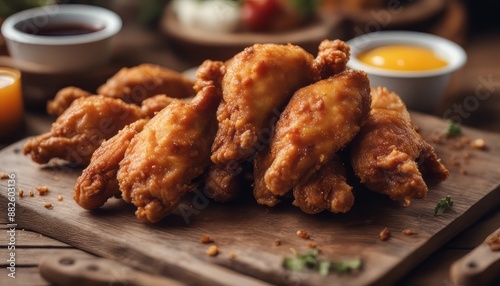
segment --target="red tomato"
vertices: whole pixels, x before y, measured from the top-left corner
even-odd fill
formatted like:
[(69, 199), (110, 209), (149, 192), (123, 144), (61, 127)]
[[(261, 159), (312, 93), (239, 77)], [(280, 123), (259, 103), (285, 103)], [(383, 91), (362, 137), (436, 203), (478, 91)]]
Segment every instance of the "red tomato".
[(280, 11), (281, 7), (278, 0), (246, 0), (242, 6), (242, 16), (243, 22), (248, 29), (254, 31), (261, 31), (265, 30), (269, 28), (275, 15)]

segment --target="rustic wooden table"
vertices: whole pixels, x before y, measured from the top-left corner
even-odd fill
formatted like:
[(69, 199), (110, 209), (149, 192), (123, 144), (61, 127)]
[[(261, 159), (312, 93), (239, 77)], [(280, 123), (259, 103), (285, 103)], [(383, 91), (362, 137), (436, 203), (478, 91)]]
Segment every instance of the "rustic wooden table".
[[(465, 45), (469, 59), (467, 65), (453, 76), (451, 85), (444, 99), (435, 115), (441, 117), (449, 117), (458, 112), (457, 106), (463, 106), (467, 104), (468, 97), (473, 96), (480, 90), (490, 92), (490, 96), (479, 104), (475, 109), (462, 114), (463, 124), (479, 129), (500, 133), (500, 60), (497, 55), (500, 44), (500, 34), (496, 33), (473, 36), (469, 37)], [(84, 252), (71, 246), (41, 234), (25, 229), (20, 225), (16, 234), (16, 255), (18, 259), (16, 265), (16, 279), (7, 278), (6, 262), (8, 237), (6, 217), (3, 212), (0, 216), (0, 272), (0, 285), (50, 285), (38, 274), (38, 265), (41, 258), (48, 255), (65, 254), (85, 254)], [(469, 252), (483, 241), (486, 237), (500, 226), (500, 202), (497, 208), (450, 241), (399, 282), (403, 285), (451, 285), (449, 278), (449, 268), (452, 263)], [(187, 69), (191, 65), (173, 52), (162, 37), (140, 27), (132, 26), (124, 29), (117, 40), (117, 48), (114, 61), (119, 64), (129, 66), (145, 62), (149, 62), (172, 68), (181, 71)], [(26, 120), (26, 129), (19, 137), (41, 133), (48, 130), (53, 119), (40, 112), (27, 111)]]

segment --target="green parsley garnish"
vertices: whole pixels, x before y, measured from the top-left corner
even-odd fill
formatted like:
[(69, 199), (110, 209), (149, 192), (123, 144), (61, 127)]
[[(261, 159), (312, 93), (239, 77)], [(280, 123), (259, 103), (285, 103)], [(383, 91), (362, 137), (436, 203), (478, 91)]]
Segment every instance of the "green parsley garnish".
[(293, 257), (285, 257), (283, 261), (283, 267), (290, 270), (299, 271), (307, 269), (317, 271), (323, 276), (327, 276), (331, 271), (338, 273), (344, 273), (361, 268), (362, 262), (360, 258), (348, 260), (338, 261), (334, 261), (320, 260), (318, 257), (318, 250), (311, 250), (304, 254), (297, 254)]
[(442, 214), (448, 209), (453, 206), (453, 202), (450, 195), (447, 196), (447, 197), (440, 200), (436, 206), (434, 215), (437, 216)]
[(457, 136), (462, 134), (461, 126), (457, 123), (451, 120), (448, 120), (448, 125), (444, 133), (445, 133), (446, 137), (452, 137)]

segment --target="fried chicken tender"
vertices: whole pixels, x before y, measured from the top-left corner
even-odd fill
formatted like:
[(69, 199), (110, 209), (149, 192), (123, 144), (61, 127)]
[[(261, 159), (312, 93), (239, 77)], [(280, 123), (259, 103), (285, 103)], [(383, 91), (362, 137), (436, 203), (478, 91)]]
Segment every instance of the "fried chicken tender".
[(255, 160), (255, 180), (254, 195), (259, 203), (273, 207), (278, 201), (277, 197), (285, 194), (303, 180), (310, 176), (332, 158), (337, 151), (344, 147), (353, 139), (368, 116), (371, 100), (369, 82), (366, 73), (361, 71), (347, 70), (341, 73), (298, 90), (294, 95), (281, 115), (276, 125), (276, 132), (271, 142), (269, 150), (259, 153)]
[(74, 200), (82, 207), (88, 210), (99, 208), (110, 198), (120, 194), (120, 190), (116, 176), (119, 166), (119, 162), (124, 158), (126, 150), (132, 138), (140, 132), (149, 119), (141, 119), (125, 127), (109, 140), (103, 142), (99, 148), (93, 154), (90, 163), (83, 171), (81, 175), (77, 180), (74, 190)]
[(132, 104), (127, 104), (120, 100), (103, 96), (91, 96), (78, 99), (71, 104), (69, 108), (58, 117), (56, 121), (52, 124), (50, 132), (29, 139), (25, 145), (23, 151), (25, 155), (30, 154), (33, 161), (42, 164), (48, 163), (53, 158), (60, 158), (77, 165), (87, 165), (90, 161), (92, 154), (101, 144), (105, 140), (109, 139), (125, 126), (140, 119), (146, 117), (141, 108)]
[(404, 200), (408, 201), (413, 198), (422, 198), (429, 191), (423, 177), (436, 182), (445, 180), (448, 175), (448, 171), (442, 164), (433, 149), (415, 130), (412, 124), (410, 116), (404, 104), (396, 93), (390, 92), (385, 88), (380, 87), (372, 90), (373, 103), (369, 118), (351, 145), (351, 162), (356, 175), (360, 178), (362, 183), (373, 191), (387, 195), (394, 200)]
[(219, 69), (214, 68), (210, 74), (211, 79), (201, 78), (207, 85), (203, 87), (199, 86), (200, 90), (193, 100), (188, 104), (177, 99), (161, 111), (147, 123), (143, 130), (133, 138), (125, 154), (124, 159), (120, 162), (117, 176), (124, 201), (133, 203), (137, 207), (136, 216), (141, 220), (147, 222), (157, 222), (177, 207), (182, 196), (196, 187), (193, 180), (201, 175), (210, 163), (210, 151), (217, 129), (216, 111), (222, 96), (219, 88), (215, 86), (218, 77), (223, 77), (223, 64), (216, 62), (206, 62), (202, 65), (218, 65)]
[(346, 181), (346, 176), (347, 172), (338, 155), (334, 155), (332, 159), (324, 165), (308, 179), (301, 182), (293, 188), (293, 194), (295, 199), (293, 205), (300, 207), (303, 212), (310, 214), (315, 214), (327, 210), (336, 213), (345, 213), (350, 210), (354, 203), (354, 196), (352, 192), (352, 188)]
[(77, 87), (70, 86), (64, 88), (57, 92), (53, 100), (49, 101), (47, 105), (47, 113), (53, 115), (59, 116), (67, 109), (68, 109), (72, 102), (79, 98), (89, 97), (94, 95), (93, 94)]
[(173, 98), (185, 98), (194, 96), (194, 92), (193, 88), (194, 82), (188, 79), (181, 74), (172, 70), (161, 67), (157, 65), (147, 64), (143, 64), (130, 68), (123, 68), (112, 77), (104, 84), (99, 87), (97, 91), (98, 94), (115, 98), (119, 98), (128, 103), (141, 104), (143, 100), (152, 96), (160, 94), (165, 94)]

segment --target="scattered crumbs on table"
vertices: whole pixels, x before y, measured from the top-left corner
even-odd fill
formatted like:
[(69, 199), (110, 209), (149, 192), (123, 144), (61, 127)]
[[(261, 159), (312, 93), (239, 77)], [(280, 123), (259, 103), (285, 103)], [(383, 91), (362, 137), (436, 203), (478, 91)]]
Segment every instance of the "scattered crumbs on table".
[(471, 148), (478, 150), (485, 150), (486, 148), (486, 144), (484, 140), (485, 139), (479, 138), (474, 140), (470, 143)]
[(274, 242), (274, 246), (280, 246), (281, 244), (281, 240), (277, 239), (275, 239)]
[(383, 241), (387, 241), (390, 237), (390, 232), (388, 228), (386, 226), (379, 234), (379, 239)]
[(311, 249), (313, 249), (317, 248), (317, 243), (313, 241), (309, 241), (307, 244), (307, 247)]
[(34, 197), (34, 195), (33, 191), (30, 190), (29, 192), (29, 196), (32, 197)]
[(18, 191), (18, 194), (20, 198), (23, 198), (24, 196), (24, 191), (21, 187)]
[(38, 191), (38, 192), (40, 196), (44, 196), (49, 190), (48, 186), (43, 186), (39, 187), (41, 186), (37, 187), (36, 186), (35, 190)]
[(53, 207), (54, 206), (50, 203), (44, 203), (44, 207), (47, 209), (52, 209)]
[(309, 239), (310, 237), (309, 233), (307, 231), (303, 230), (298, 230), (296, 233), (297, 236), (303, 239)]
[(403, 234), (409, 236), (414, 234), (414, 231), (411, 229), (404, 229), (402, 232)]
[(219, 253), (218, 247), (215, 245), (210, 245), (207, 249), (206, 253), (208, 253), (206, 254), (213, 257), (218, 255)]
[(62, 201), (63, 199), (62, 195), (58, 195), (57, 199), (58, 201)]
[(486, 242), (490, 247), (492, 251), (500, 251), (500, 233), (495, 234), (497, 235), (493, 235), (488, 238)]
[(200, 242), (204, 244), (212, 243), (215, 241), (209, 237), (211, 236), (206, 235), (204, 235), (200, 237)]
[(0, 173), (0, 179), (4, 180), (9, 178), (9, 174), (8, 174), (4, 172), (5, 173)]
[(406, 207), (410, 206), (411, 204), (411, 200), (408, 198), (404, 198), (403, 206)]
[(237, 256), (235, 251), (230, 251), (228, 255), (229, 259), (236, 259)]

